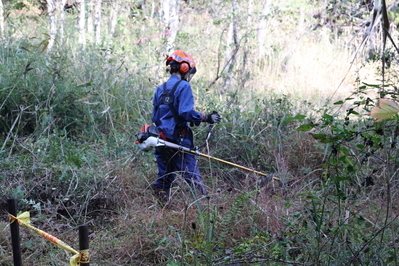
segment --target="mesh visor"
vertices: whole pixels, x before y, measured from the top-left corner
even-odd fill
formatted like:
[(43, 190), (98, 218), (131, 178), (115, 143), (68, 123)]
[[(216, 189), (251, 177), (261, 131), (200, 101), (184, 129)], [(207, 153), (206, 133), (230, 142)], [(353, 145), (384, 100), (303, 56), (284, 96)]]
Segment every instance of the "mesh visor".
[(186, 81), (190, 82), (192, 78), (196, 72), (196, 67), (194, 67), (190, 69), (188, 73), (186, 73), (183, 79), (187, 80)]
[(189, 74), (194, 75), (196, 72), (196, 67), (194, 67), (189, 70)]

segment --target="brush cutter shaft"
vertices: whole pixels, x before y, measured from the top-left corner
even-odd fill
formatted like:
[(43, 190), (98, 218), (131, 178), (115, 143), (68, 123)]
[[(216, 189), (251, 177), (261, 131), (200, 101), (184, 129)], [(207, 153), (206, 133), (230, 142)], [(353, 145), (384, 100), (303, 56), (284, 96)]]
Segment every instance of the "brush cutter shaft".
[[(255, 173), (264, 176), (268, 176), (267, 174), (248, 168), (228, 161), (221, 159), (193, 150), (189, 149), (189, 148), (178, 145), (174, 143), (163, 140), (158, 138), (158, 139), (154, 137), (149, 137), (148, 139), (152, 138), (157, 139), (157, 143), (156, 146), (164, 146), (182, 151), (200, 156), (218, 161), (238, 168)], [(154, 143), (154, 140), (151, 140), (150, 143)], [(272, 177), (275, 179), (277, 178)]]
[(171, 148), (187, 152), (191, 152), (191, 149), (188, 148), (171, 142), (163, 140), (158, 138), (158, 142), (156, 146), (159, 147), (165, 146)]
[[(268, 176), (267, 174), (257, 171), (253, 169), (248, 168), (234, 163), (221, 159), (205, 154), (201, 153), (199, 153), (200, 156), (215, 160), (232, 166), (248, 171), (264, 176)], [(191, 152), (193, 152), (192, 150)]]

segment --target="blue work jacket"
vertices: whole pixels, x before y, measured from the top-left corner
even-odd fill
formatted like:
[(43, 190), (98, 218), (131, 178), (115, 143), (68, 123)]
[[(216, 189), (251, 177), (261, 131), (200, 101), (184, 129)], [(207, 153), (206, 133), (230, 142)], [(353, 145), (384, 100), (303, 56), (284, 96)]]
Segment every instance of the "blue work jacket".
[[(188, 122), (192, 122), (196, 125), (200, 124), (204, 116), (202, 113), (195, 111), (194, 106), (194, 98), (190, 83), (183, 80), (175, 90), (174, 95), (173, 105), (178, 115), (177, 122), (174, 116), (169, 105), (164, 104), (160, 104), (164, 90), (163, 85), (159, 85), (155, 91), (153, 99), (153, 103), (152, 122), (158, 127), (159, 131), (164, 133), (165, 137), (171, 140), (176, 140), (175, 130), (177, 127), (182, 128), (188, 128)], [(181, 79), (176, 75), (171, 75), (171, 76), (166, 83), (166, 91), (170, 94), (175, 84)]]

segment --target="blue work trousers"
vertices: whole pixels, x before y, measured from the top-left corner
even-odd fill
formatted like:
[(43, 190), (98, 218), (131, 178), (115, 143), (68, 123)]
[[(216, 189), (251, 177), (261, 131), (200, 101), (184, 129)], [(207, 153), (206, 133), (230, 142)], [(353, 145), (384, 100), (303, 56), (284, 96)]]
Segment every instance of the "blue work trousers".
[[(201, 178), (200, 172), (197, 164), (197, 160), (193, 154), (189, 154), (178, 150), (166, 147), (156, 147), (155, 152), (155, 156), (158, 167), (158, 179), (154, 183), (155, 186), (169, 193), (169, 191), (176, 176), (176, 174), (180, 174), (191, 187), (197, 190), (202, 194), (206, 194), (206, 190)], [(191, 149), (193, 148), (192, 134), (191, 130), (187, 130), (186, 136), (172, 142)]]

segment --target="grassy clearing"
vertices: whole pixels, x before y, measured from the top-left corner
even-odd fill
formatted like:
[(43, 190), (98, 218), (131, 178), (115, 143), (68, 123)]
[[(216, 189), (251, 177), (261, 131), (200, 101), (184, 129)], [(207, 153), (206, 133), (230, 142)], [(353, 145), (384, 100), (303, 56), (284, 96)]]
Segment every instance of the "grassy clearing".
[[(364, 99), (377, 89), (369, 86), (360, 90), (364, 76), (371, 85), (379, 82), (368, 73), (378, 73), (372, 64), (349, 66), (353, 50), (344, 36), (337, 36), (325, 29), (309, 30), (314, 23), (312, 5), (304, 2), (273, 8), (264, 34), (268, 37), (262, 47), (257, 47), (255, 22), (245, 15), (249, 6), (242, 4), (238, 23), (240, 44), (229, 90), (223, 91), (225, 75), (218, 72), (224, 64), (227, 28), (231, 20), (230, 7), (225, 2), (200, 8), (185, 6), (176, 47), (189, 51), (196, 60), (199, 70), (192, 83), (197, 100), (197, 109), (205, 112), (217, 110), (223, 114), (223, 122), (217, 126), (208, 147), (203, 150), (211, 155), (279, 177), (280, 181), (267, 182), (263, 177), (210, 160), (200, 159), (199, 164), (210, 193), (209, 197), (196, 198), (183, 181), (178, 179), (173, 189), (173, 207), (164, 210), (157, 205), (148, 188), (156, 176), (156, 166), (151, 153), (142, 153), (134, 146), (135, 134), (142, 124), (150, 122), (152, 89), (167, 78), (163, 65), (165, 40), (157, 37), (135, 45), (137, 39), (163, 32), (156, 19), (143, 11), (142, 16), (121, 14), (116, 37), (99, 47), (90, 46), (84, 51), (80, 51), (71, 17), (67, 38), (50, 53), (42, 53), (43, 29), (47, 28), (45, 21), (36, 21), (41, 26), (22, 35), (23, 27), (13, 32), (0, 50), (0, 128), (0, 178), (2, 215), (0, 242), (0, 263), (6, 265), (12, 265), (5, 206), (6, 198), (19, 198), (19, 209), (31, 211), (33, 224), (55, 235), (74, 247), (78, 246), (77, 227), (84, 223), (89, 224), (93, 265), (232, 265), (237, 264), (300, 265), (397, 263), (397, 208), (394, 204), (398, 191), (396, 137), (396, 121), (387, 121), (381, 128), (367, 118), (348, 111), (352, 108), (360, 113), (371, 106)], [(64, 265), (70, 255), (22, 229), (23, 260), (29, 265)], [(197, 144), (202, 144), (208, 127), (195, 128)], [(299, 125), (313, 124), (313, 131), (297, 131)], [(395, 71), (389, 71), (390, 79), (395, 82)], [(331, 104), (342, 99), (345, 107)], [(258, 6), (253, 5), (252, 12), (259, 14)], [(354, 99), (345, 101), (351, 94)]]

